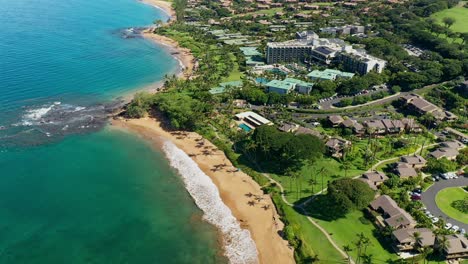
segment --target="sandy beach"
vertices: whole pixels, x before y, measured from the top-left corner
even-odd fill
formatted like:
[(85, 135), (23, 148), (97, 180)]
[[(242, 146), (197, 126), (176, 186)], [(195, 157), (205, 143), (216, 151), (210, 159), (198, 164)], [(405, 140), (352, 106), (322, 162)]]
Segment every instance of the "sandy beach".
[(138, 0), (141, 2), (146, 4), (151, 5), (157, 8), (162, 10), (169, 16), (171, 20), (176, 18), (176, 14), (172, 7), (172, 3), (170, 2), (165, 1), (161, 0)]
[(163, 129), (159, 121), (152, 118), (144, 118), (140, 119), (122, 119), (112, 120), (112, 125), (117, 128), (125, 129), (138, 135), (149, 141), (156, 147), (160, 148), (162, 140), (169, 140), (186, 153), (195, 161), (205, 174), (209, 176), (218, 188), (222, 200), (231, 210), (233, 214), (240, 223), (241, 227), (249, 230), (257, 248), (260, 263), (279, 263), (283, 264), (294, 263), (293, 250), (288, 246), (288, 242), (280, 237), (278, 233), (283, 227), (272, 201), (268, 195), (264, 195), (257, 183), (248, 175), (235, 169), (222, 151), (218, 149), (210, 141), (203, 139), (198, 133), (181, 131), (169, 132)]
[(180, 66), (181, 70), (177, 77), (184, 78), (188, 78), (193, 75), (193, 71), (195, 64), (195, 59), (190, 50), (179, 46), (178, 42), (174, 40), (164, 36), (152, 33), (151, 29), (142, 33), (144, 37), (153, 41), (159, 45), (164, 46), (171, 54), (175, 58), (179, 61)]

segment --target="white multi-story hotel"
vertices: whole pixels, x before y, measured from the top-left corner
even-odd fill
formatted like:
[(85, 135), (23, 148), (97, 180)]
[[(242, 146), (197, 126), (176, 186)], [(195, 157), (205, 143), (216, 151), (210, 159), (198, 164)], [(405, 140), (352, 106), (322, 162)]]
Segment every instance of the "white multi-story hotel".
[(346, 71), (352, 72), (356, 72), (362, 75), (372, 71), (380, 73), (385, 67), (386, 61), (367, 54), (365, 50), (358, 50), (354, 49), (343, 40), (335, 38), (320, 38), (314, 32), (309, 31), (296, 33), (297, 40), (293, 40), (284, 42), (273, 42), (267, 43), (267, 48), (266, 55), (268, 64), (285, 63), (297, 62), (316, 61), (325, 64), (329, 64), (333, 62), (342, 63)]

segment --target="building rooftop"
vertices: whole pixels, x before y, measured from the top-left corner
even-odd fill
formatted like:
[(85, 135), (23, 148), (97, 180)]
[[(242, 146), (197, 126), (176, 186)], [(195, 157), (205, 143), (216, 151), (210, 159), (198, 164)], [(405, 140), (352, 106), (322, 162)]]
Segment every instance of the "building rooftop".
[(292, 89), (293, 88), (293, 84), (292, 83), (279, 80), (272, 80), (265, 85), (268, 87), (270, 87), (278, 89), (288, 90), (288, 91)]
[(412, 165), (421, 165), (426, 164), (427, 161), (421, 156), (417, 155), (413, 155), (415, 156), (405, 156), (401, 157), (401, 161)]
[(310, 78), (318, 79), (333, 80), (336, 78), (336, 74), (325, 72), (323, 71), (315, 70), (311, 72), (307, 75)]
[(240, 47), (240, 50), (243, 52), (244, 56), (250, 57), (255, 56), (262, 56), (262, 52), (261, 54), (256, 47)]
[(448, 246), (446, 250), (447, 253), (449, 254), (464, 253), (468, 252), (468, 240), (462, 235), (456, 234), (458, 235), (450, 235), (446, 236), (448, 242)]
[(402, 229), (396, 230), (392, 233), (399, 243), (414, 243), (416, 242), (414, 237), (417, 232), (420, 236), (421, 240), (420, 246), (430, 246), (434, 245), (435, 240), (435, 236), (431, 230), (427, 228), (406, 228)]
[(285, 82), (292, 83), (302, 86), (308, 86), (312, 87), (314, 84), (315, 83), (310, 83), (305, 81), (293, 78), (287, 78), (283, 80)]

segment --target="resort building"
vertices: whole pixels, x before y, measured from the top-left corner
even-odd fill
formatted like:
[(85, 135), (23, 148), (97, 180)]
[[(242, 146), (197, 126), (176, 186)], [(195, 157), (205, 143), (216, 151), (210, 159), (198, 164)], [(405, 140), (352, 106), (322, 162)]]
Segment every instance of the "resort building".
[(343, 123), (344, 121), (344, 120), (341, 116), (337, 115), (332, 115), (328, 117), (328, 120), (332, 127), (337, 127)]
[(446, 259), (451, 259), (464, 258), (468, 257), (468, 241), (466, 237), (464, 235), (460, 234), (456, 234), (452, 235), (449, 235), (445, 236), (447, 243), (447, 247), (444, 247), (443, 250), (446, 257)]
[(294, 90), (295, 88), (295, 84), (279, 80), (272, 80), (266, 84), (266, 86), (268, 90), (268, 92), (272, 92), (277, 93), (283, 95), (288, 94)]
[(352, 143), (351, 142), (344, 139), (338, 138), (331, 138), (325, 143), (328, 153), (332, 156), (337, 158), (341, 158), (342, 157), (345, 150), (345, 149), (350, 147)]
[(293, 78), (287, 78), (282, 81), (286, 82), (291, 83), (295, 85), (295, 89), (298, 93), (303, 94), (308, 94), (311, 92), (314, 85), (315, 84), (311, 83), (297, 79)]
[[(425, 247), (433, 247), (436, 238), (431, 229), (425, 228), (405, 228), (403, 229), (399, 229), (392, 232), (392, 239), (394, 243), (393, 248), (398, 252), (405, 251), (409, 251), (414, 249), (418, 247), (420, 248)], [(419, 236), (418, 240), (415, 239), (415, 234), (416, 232)]]
[(386, 65), (386, 61), (367, 54), (365, 50), (358, 50), (349, 45), (341, 39), (333, 38), (319, 38), (318, 35), (311, 31), (296, 32), (296, 40), (292, 40), (284, 42), (273, 42), (267, 43), (267, 47), (266, 56), (268, 64), (284, 63), (299, 62), (297, 63), (314, 62), (327, 65), (333, 63), (342, 64), (346, 71), (363, 75), (371, 71), (381, 73)]
[(429, 102), (420, 96), (416, 94), (410, 94), (405, 96), (400, 99), (406, 104), (409, 109), (421, 115), (429, 114), (433, 116), (440, 121), (452, 121), (457, 119), (458, 117), (454, 114), (448, 111), (445, 111), (437, 106)]
[(373, 201), (369, 206), (371, 210), (379, 214), (376, 218), (377, 224), (382, 228), (389, 226), (394, 229), (407, 228), (411, 228), (415, 227), (417, 223), (406, 211), (399, 207), (395, 201), (387, 195), (382, 195)]
[(240, 49), (244, 55), (245, 60), (246, 62), (246, 66), (256, 66), (263, 65), (265, 64), (262, 57), (262, 53), (260, 53), (256, 47), (240, 47)]
[(238, 124), (239, 128), (240, 128), (248, 132), (260, 126), (265, 125), (273, 125), (273, 123), (269, 120), (258, 114), (250, 111), (241, 113), (235, 115), (235, 119), (239, 121)]
[(329, 69), (327, 69), (323, 71), (315, 70), (310, 73), (306, 76), (312, 80), (321, 81), (325, 80), (332, 81), (337, 79), (338, 78), (351, 78), (356, 74), (348, 72), (344, 72), (337, 70)]
[(353, 133), (356, 134), (361, 134), (365, 133), (365, 129), (363, 125), (361, 124), (356, 120), (350, 119), (345, 119), (341, 124), (342, 127), (345, 128), (352, 129)]
[(339, 54), (338, 60), (343, 66), (345, 70), (352, 72), (356, 72), (362, 75), (366, 74), (372, 71), (379, 73), (383, 73), (382, 72), (386, 65), (386, 61), (367, 54), (365, 51), (347, 50), (347, 52), (343, 52)]
[(357, 34), (361, 34), (365, 32), (365, 28), (364, 26), (356, 25), (346, 25), (344, 26), (332, 27), (328, 27), (320, 28), (320, 30), (323, 34), (324, 33), (332, 35), (344, 35)]
[(449, 160), (455, 160), (459, 153), (457, 149), (447, 148), (440, 148), (436, 150), (429, 153), (428, 155), (433, 158), (438, 159), (445, 158)]
[(418, 173), (415, 168), (413, 168), (410, 164), (403, 162), (398, 162), (393, 166), (395, 166), (393, 172), (402, 179), (405, 179), (418, 176)]
[(415, 169), (419, 169), (423, 168), (426, 164), (427, 162), (422, 156), (418, 155), (415, 155), (411, 156), (405, 156), (401, 157), (401, 162), (404, 163), (408, 164), (411, 167)]
[(366, 172), (358, 179), (368, 184), (371, 189), (376, 190), (378, 189), (376, 188), (384, 182), (384, 181), (388, 179), (388, 178), (384, 173), (376, 171), (371, 171), (373, 172)]
[(291, 133), (295, 132), (299, 129), (299, 125), (291, 123), (283, 123), (282, 125), (278, 127), (279, 130), (283, 132), (291, 132)]

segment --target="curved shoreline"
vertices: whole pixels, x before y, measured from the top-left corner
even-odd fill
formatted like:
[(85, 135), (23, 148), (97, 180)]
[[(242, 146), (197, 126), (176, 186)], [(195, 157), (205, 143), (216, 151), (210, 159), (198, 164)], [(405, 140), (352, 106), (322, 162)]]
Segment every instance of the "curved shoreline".
[[(162, 148), (160, 142), (161, 137), (169, 141), (186, 153), (211, 180), (217, 188), (223, 202), (232, 213), (242, 230), (248, 230), (254, 242), (260, 263), (273, 263), (290, 264), (295, 263), (293, 250), (288, 241), (283, 239), (280, 235), (284, 225), (281, 221), (274, 204), (270, 197), (264, 194), (259, 185), (248, 175), (240, 171), (236, 171), (223, 152), (211, 143), (196, 133), (183, 131), (169, 132), (162, 128), (160, 120), (147, 118), (143, 119), (122, 120), (118, 119), (111, 122), (112, 126), (125, 129), (145, 139), (155, 146)], [(187, 79), (191, 77), (194, 71), (195, 59), (190, 50), (179, 46), (178, 42), (170, 38), (152, 33), (152, 27), (141, 33), (143, 36), (166, 49), (179, 63), (178, 69), (175, 73), (177, 77)], [(158, 0), (138, 0), (144, 3), (165, 11), (171, 19), (175, 19), (175, 13), (169, 2)], [(197, 148), (200, 140), (211, 150), (212, 154), (207, 155), (203, 149)], [(161, 81), (151, 85), (155, 93), (164, 86)], [(225, 165), (229, 169), (214, 170), (219, 163)], [(254, 205), (250, 204), (256, 198), (260, 199)], [(228, 245), (224, 243), (223, 248), (228, 251)], [(183, 133), (183, 137), (177, 136)], [(248, 195), (253, 194), (254, 198)]]
[(160, 120), (149, 118), (140, 119), (112, 119), (112, 126), (118, 129), (124, 129), (143, 138), (157, 148), (161, 148), (161, 138), (170, 141), (187, 154), (212, 181), (216, 186), (223, 202), (230, 210), (242, 228), (249, 231), (257, 249), (259, 262), (267, 264), (274, 263), (289, 264), (295, 263), (293, 249), (289, 246), (288, 241), (283, 239), (279, 234), (284, 226), (280, 219), (272, 200), (268, 195), (264, 195), (259, 185), (248, 175), (241, 171), (237, 171), (223, 152), (210, 142), (194, 132), (178, 131), (167, 131), (161, 125)]

